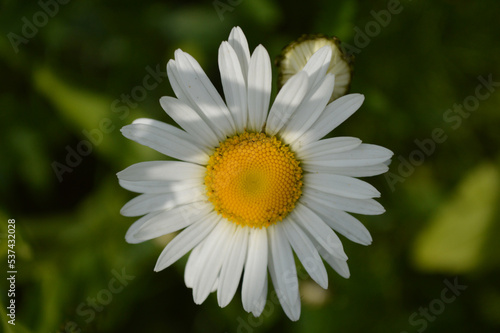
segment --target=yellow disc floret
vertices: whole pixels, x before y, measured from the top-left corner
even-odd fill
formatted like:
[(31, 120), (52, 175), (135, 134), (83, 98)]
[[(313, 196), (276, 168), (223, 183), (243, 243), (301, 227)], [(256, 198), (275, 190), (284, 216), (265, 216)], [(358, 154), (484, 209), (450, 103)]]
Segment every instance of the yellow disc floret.
[(263, 133), (255, 133), (245, 132), (229, 138), (220, 144), (209, 160), (205, 180), (208, 198), (214, 206), (216, 211), (228, 220), (240, 225), (260, 228), (268, 226), (282, 220), (286, 215), (294, 209), (296, 202), (301, 194), (302, 180), (302, 170), (292, 151), (275, 137), (270, 137)]

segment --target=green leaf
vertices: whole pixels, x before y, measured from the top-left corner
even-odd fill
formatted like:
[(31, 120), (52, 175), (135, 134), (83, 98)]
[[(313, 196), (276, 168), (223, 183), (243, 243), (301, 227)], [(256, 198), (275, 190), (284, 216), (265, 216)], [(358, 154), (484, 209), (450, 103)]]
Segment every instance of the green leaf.
[[(115, 165), (126, 165), (138, 158), (163, 156), (149, 149), (145, 149), (122, 136), (119, 131), (124, 121), (111, 111), (113, 102), (111, 98), (73, 86), (59, 77), (52, 69), (45, 67), (40, 67), (34, 71), (33, 78), (35, 86), (54, 106), (59, 115), (68, 122), (82, 139), (79, 144), (90, 145), (91, 152), (95, 150), (106, 160)], [(143, 114), (140, 108), (133, 110), (133, 114), (139, 116)], [(72, 149), (79, 149), (75, 145)]]
[(96, 94), (73, 87), (66, 83), (47, 67), (42, 67), (35, 70), (33, 77), (36, 88), (51, 101), (52, 101), (62, 116), (70, 121), (78, 127), (90, 129), (94, 127), (102, 119), (109, 116), (109, 112), (111, 101), (104, 97)]

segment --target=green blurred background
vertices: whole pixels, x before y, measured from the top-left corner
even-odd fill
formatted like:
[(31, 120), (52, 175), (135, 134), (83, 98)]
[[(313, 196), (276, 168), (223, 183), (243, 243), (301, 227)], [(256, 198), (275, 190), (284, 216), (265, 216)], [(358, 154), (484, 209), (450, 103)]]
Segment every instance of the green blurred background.
[[(2, 77), (0, 84), (0, 162), (1, 323), (4, 332), (425, 332), (500, 332), (499, 244), (500, 136), (500, 100), (499, 23), (500, 1), (400, 1), (306, 1), (224, 0), (216, 1), (50, 1), (44, 2), (3, 0), (0, 9), (0, 65)], [(243, 28), (252, 50), (261, 42), (274, 59), (284, 46), (304, 33), (321, 33), (338, 36), (356, 57), (351, 92), (365, 93), (366, 101), (360, 110), (331, 135), (350, 135), (395, 151), (390, 174), (367, 179), (383, 193), (380, 201), (387, 209), (383, 216), (359, 216), (372, 234), (374, 242), (368, 248), (343, 239), (351, 270), (351, 278), (345, 281), (329, 268), (330, 287), (325, 293), (302, 275), (302, 314), (299, 322), (290, 322), (272, 299), (261, 318), (254, 319), (242, 309), (239, 293), (228, 307), (220, 310), (213, 295), (201, 306), (195, 305), (183, 281), (184, 259), (164, 272), (153, 273), (154, 264), (169, 236), (137, 245), (126, 244), (124, 234), (135, 219), (119, 216), (120, 207), (135, 195), (119, 188), (115, 174), (133, 163), (165, 157), (122, 137), (118, 128), (142, 116), (170, 122), (158, 103), (159, 96), (174, 94), (165, 76), (143, 83), (150, 71), (163, 70), (177, 47), (194, 55), (220, 90), (217, 56), (218, 47), (236, 24)], [(16, 327), (6, 324), (7, 221), (16, 218), (17, 310)], [(466, 285), (454, 295), (448, 285)], [(82, 141), (92, 136), (91, 153)], [(79, 148), (86, 156), (67, 157)], [(492, 81), (488, 89), (478, 77)], [(121, 284), (115, 277), (124, 273)], [(415, 140), (426, 143), (421, 149)]]

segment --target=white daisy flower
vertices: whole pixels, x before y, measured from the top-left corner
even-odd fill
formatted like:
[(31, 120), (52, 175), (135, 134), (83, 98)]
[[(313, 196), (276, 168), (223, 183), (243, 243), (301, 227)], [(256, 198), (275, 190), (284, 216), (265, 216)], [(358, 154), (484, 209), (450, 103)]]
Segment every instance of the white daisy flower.
[(277, 65), (279, 70), (278, 79), (278, 83), (280, 87), (284, 85), (288, 79), (302, 69), (313, 54), (321, 48), (327, 46), (331, 47), (332, 54), (327, 73), (335, 74), (335, 86), (331, 97), (330, 102), (346, 94), (349, 88), (353, 72), (353, 66), (354, 56), (344, 53), (341, 47), (341, 41), (336, 37), (329, 37), (320, 34), (316, 35), (308, 35), (306, 34), (291, 43), (283, 49), (277, 60)]
[(126, 216), (143, 216), (132, 225), (125, 236), (128, 243), (137, 243), (182, 230), (164, 249), (156, 264), (155, 271), (163, 270), (191, 251), (185, 270), (185, 284), (192, 289), (195, 303), (201, 303), (216, 290), (219, 306), (224, 307), (232, 300), (242, 279), (242, 307), (257, 317), (262, 313), (268, 293), (268, 272), (284, 311), (291, 320), (298, 320), (301, 310), (294, 251), (313, 280), (326, 289), (328, 285), (328, 276), (322, 258), (342, 276), (348, 278), (349, 272), (342, 244), (335, 231), (360, 244), (367, 245), (372, 241), (369, 231), (351, 213), (374, 215), (384, 213), (383, 207), (373, 199), (381, 194), (372, 186), (355, 178), (385, 173), (392, 152), (382, 147), (363, 143), (356, 138), (346, 136), (319, 140), (338, 126), (360, 107), (365, 97), (359, 94), (346, 95), (328, 104), (334, 86), (335, 76), (327, 73), (332, 55), (331, 47), (323, 47), (311, 56), (305, 67), (286, 81), (269, 110), (271, 90), (271, 61), (265, 48), (260, 45), (250, 54), (246, 38), (238, 26), (219, 48), (219, 63), (225, 102), (195, 59), (181, 50), (175, 51), (175, 59), (167, 63), (168, 77), (177, 97), (162, 97), (159, 102), (166, 112), (182, 129), (152, 119), (139, 119), (121, 129), (124, 136), (180, 161), (158, 161), (138, 163), (118, 173), (120, 185), (126, 189), (142, 194), (128, 202), (120, 212)]

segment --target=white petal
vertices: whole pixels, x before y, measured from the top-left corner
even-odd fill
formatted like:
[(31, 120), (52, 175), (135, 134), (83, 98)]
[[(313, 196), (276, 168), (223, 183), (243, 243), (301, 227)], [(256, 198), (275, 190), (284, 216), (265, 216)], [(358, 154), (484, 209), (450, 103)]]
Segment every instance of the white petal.
[(219, 277), (217, 277), (210, 291), (210, 293), (212, 293), (216, 292), (219, 286)]
[(203, 187), (199, 186), (197, 187), (169, 193), (162, 193), (158, 194), (154, 193), (150, 194), (144, 194), (137, 196), (126, 203), (122, 208), (120, 212), (123, 216), (140, 216), (152, 212), (162, 210), (167, 210), (180, 205), (206, 200)]
[(343, 122), (355, 112), (359, 109), (364, 100), (364, 96), (360, 94), (350, 94), (341, 97), (329, 104), (321, 115), (309, 129), (307, 132), (298, 139), (296, 145), (302, 146), (320, 139), (330, 132)]
[(333, 255), (344, 260), (348, 260), (343, 248), (341, 241), (332, 229), (319, 217), (312, 211), (301, 203), (298, 203), (296, 207), (292, 212), (290, 217), (307, 233)]
[(301, 312), (300, 303), (300, 298), (299, 301), (294, 303), (293, 305), (288, 303), (283, 300), (282, 301), (281, 290), (279, 294), (278, 292), (277, 285), (277, 276), (273, 266), (271, 264), (269, 267), (269, 273), (275, 289), (275, 292), (277, 295), (283, 310), (289, 319), (293, 321), (297, 321), (300, 317), (300, 310)]
[(141, 242), (139, 241), (135, 241), (134, 237), (133, 239), (133, 234), (134, 234), (151, 218), (152, 218), (161, 213), (161, 211), (159, 212), (153, 212), (146, 215), (135, 221), (129, 228), (126, 233), (125, 238), (127, 242), (132, 244), (139, 243)]
[(231, 31), (228, 40), (229, 43), (235, 51), (240, 63), (243, 74), (246, 82), (247, 78), (250, 59), (250, 53), (248, 43), (246, 38), (241, 28), (239, 27), (234, 27)]
[(317, 249), (320, 254), (324, 259), (338, 274), (346, 279), (350, 277), (350, 273), (346, 260), (343, 260), (336, 257), (332, 255), (319, 244), (317, 242), (316, 247)]
[(309, 196), (313, 200), (324, 205), (337, 209), (353, 213), (368, 215), (378, 215), (384, 213), (386, 209), (376, 201), (372, 199), (358, 199), (348, 198), (332, 194), (327, 193), (304, 187), (303, 192), (303, 196)]
[[(308, 75), (310, 79), (310, 84), (312, 88), (315, 88), (317, 84), (321, 82), (328, 70), (330, 63), (332, 55), (332, 50), (330, 46), (326, 45), (315, 52), (309, 59), (303, 69)], [(333, 86), (329, 94), (329, 99), (333, 90)]]
[(271, 85), (272, 77), (271, 64), (268, 52), (261, 44), (254, 51), (250, 60), (248, 75), (248, 119), (247, 130), (260, 132), (264, 125), (269, 106), (271, 91)]
[(303, 161), (303, 168), (309, 170), (316, 170), (312, 172), (317, 172), (321, 170), (327, 170), (331, 167), (359, 167), (379, 164), (384, 162), (394, 154), (391, 151), (383, 147), (369, 144), (362, 144), (351, 150), (337, 153), (333, 153), (328, 155), (311, 157)]
[(268, 260), (267, 245), (267, 233), (266, 228), (258, 229), (253, 227), (250, 231), (247, 256), (245, 265), (242, 288), (242, 301), (245, 311), (250, 312), (258, 300), (259, 292), (264, 286)]
[(280, 130), (290, 119), (302, 101), (309, 88), (308, 76), (304, 71), (300, 71), (289, 79), (278, 93), (269, 113), (266, 125), (266, 133), (270, 136), (277, 134)]
[[(328, 169), (321, 172), (343, 175), (354, 177), (367, 177), (379, 175), (384, 173), (388, 171), (389, 167), (383, 163), (378, 164), (359, 167), (328, 167)], [(304, 171), (315, 172), (319, 172), (319, 169), (327, 169), (322, 167), (317, 168), (313, 167), (309, 167)]]
[(190, 88), (185, 86), (180, 76), (179, 71), (177, 64), (174, 60), (170, 60), (167, 64), (167, 72), (171, 86), (175, 93), (178, 99), (186, 104), (196, 111), (197, 113), (203, 120), (212, 130), (215, 134), (219, 140), (224, 140), (227, 136), (217, 127), (216, 127), (203, 111), (202, 111), (194, 100), (189, 92)]
[(197, 221), (206, 219), (208, 215), (213, 209), (212, 205), (202, 202), (198, 202), (176, 207), (170, 210), (162, 211), (146, 215), (147, 219), (143, 224), (141, 220), (141, 226), (132, 233), (127, 233), (126, 238), (127, 242), (132, 243), (137, 243), (162, 236), (182, 229)]
[(245, 79), (243, 75), (241, 66), (236, 53), (228, 42), (223, 42), (219, 49), (219, 65), (223, 89), (227, 104), (233, 118), (237, 132), (243, 132), (247, 122), (247, 89)]
[(301, 202), (321, 217), (325, 223), (327, 223), (330, 227), (350, 240), (363, 245), (370, 245), (372, 242), (372, 238), (366, 227), (357, 219), (344, 211), (332, 208), (328, 206), (320, 204), (306, 196), (301, 198)]
[(201, 179), (205, 176), (206, 168), (196, 164), (176, 161), (149, 161), (135, 164), (117, 173), (119, 179), (133, 182), (150, 181), (182, 181), (192, 179)]
[(312, 142), (306, 145), (299, 147), (294, 146), (297, 158), (302, 160), (313, 159), (317, 159), (324, 158), (330, 155), (351, 150), (359, 146), (362, 142), (360, 139), (352, 137), (334, 137)]
[(364, 181), (351, 177), (333, 174), (313, 173), (306, 173), (304, 176), (304, 186), (328, 193), (356, 199), (367, 199), (376, 197), (380, 197), (380, 192), (376, 188)]
[(218, 138), (210, 127), (201, 117), (198, 113), (185, 103), (175, 98), (168, 96), (160, 97), (160, 103), (162, 107), (169, 116), (187, 132), (201, 145), (212, 148), (218, 144)]
[[(203, 251), (203, 246), (206, 241), (206, 239), (203, 241), (194, 248), (189, 256), (185, 269), (185, 283), (188, 288), (193, 288), (195, 282), (197, 282), (198, 277), (203, 267), (203, 263), (206, 259), (206, 255)], [(212, 287), (211, 292), (216, 292), (219, 285), (219, 278), (217, 278), (214, 283)]]
[(190, 179), (188, 180), (178, 181), (174, 182), (164, 181), (131, 181), (119, 180), (119, 183), (123, 188), (133, 192), (140, 193), (145, 193), (154, 194), (175, 192), (197, 187), (201, 185), (203, 180), (195, 179)]
[(164, 269), (182, 257), (205, 238), (221, 220), (221, 217), (214, 213), (213, 213), (208, 216), (206, 220), (202, 220), (194, 223), (178, 234), (163, 250), (158, 259), (154, 270), (159, 271)]
[(128, 190), (141, 193), (162, 193), (173, 192), (190, 188), (201, 186), (207, 169), (196, 164), (183, 162), (171, 161), (150, 161), (135, 164), (118, 173), (119, 183), (122, 187)]
[(250, 231), (248, 227), (242, 227), (238, 226), (232, 238), (230, 247), (225, 257), (220, 276), (220, 285), (217, 296), (218, 298), (218, 303), (220, 307), (225, 307), (232, 299), (238, 287), (242, 273), (246, 257), (248, 245), (248, 236)]
[(184, 279), (185, 283), (188, 288), (193, 288), (196, 280), (202, 267), (202, 263), (205, 257), (205, 253), (203, 250), (204, 245), (206, 241), (205, 237), (198, 245), (194, 247), (190, 254), (185, 267), (184, 274)]
[(317, 250), (314, 246), (310, 239), (302, 230), (291, 218), (287, 218), (282, 224), (291, 245), (297, 256), (312, 279), (319, 284), (322, 288), (327, 289), (328, 287), (328, 278), (326, 270)]
[(178, 99), (182, 101), (188, 105), (202, 116), (201, 112), (197, 111), (199, 110), (196, 104), (191, 100), (189, 95), (184, 91), (184, 87), (181, 80), (179, 76), (179, 72), (175, 60), (172, 59), (167, 62), (167, 74), (171, 85), (174, 92)]
[(121, 130), (124, 136), (141, 144), (149, 147), (165, 155), (185, 161), (200, 164), (206, 164), (209, 158), (206, 152), (194, 144), (188, 133), (170, 125), (152, 120), (139, 119), (130, 125), (124, 126)]
[(134, 222), (129, 228), (126, 233), (125, 238), (128, 243), (133, 244), (141, 243), (143, 241), (141, 240), (135, 239), (134, 235), (135, 235), (140, 228), (147, 222), (151, 219), (153, 219), (162, 214), (165, 211), (154, 211), (143, 216)]
[(268, 227), (269, 237), (269, 268), (274, 286), (279, 300), (282, 305), (285, 312), (292, 321), (298, 320), (300, 316), (300, 301), (296, 268), (292, 251), (281, 224), (278, 224)]
[(254, 306), (251, 311), (252, 313), (255, 317), (259, 317), (262, 313), (267, 301), (268, 283), (267, 273), (265, 276), (265, 280), (263, 288), (258, 297), (256, 303), (255, 301)]
[(322, 260), (313, 244), (305, 232), (289, 217), (284, 224), (283, 222), (283, 229), (285, 229), (286, 235), (294, 251), (311, 278), (324, 289), (328, 289), (328, 276)]
[(229, 248), (231, 238), (237, 226), (231, 222), (223, 220), (210, 234), (207, 239), (203, 249), (206, 255), (204, 260), (200, 263), (202, 266), (193, 288), (193, 296), (195, 304), (199, 304), (203, 303), (210, 293), (215, 283), (221, 269), (225, 255)]
[(310, 90), (297, 109), (297, 111), (284, 128), (282, 136), (288, 144), (292, 144), (302, 135), (303, 135), (318, 118), (325, 108), (331, 96), (334, 87), (335, 75), (327, 74), (320, 82), (316, 88)]
[(235, 128), (234, 123), (229, 111), (223, 101), (221, 97), (197, 61), (190, 55), (180, 50), (175, 50), (175, 56), (180, 82), (183, 86), (183, 90), (192, 102), (197, 105), (199, 111), (201, 111), (206, 117), (205, 121), (209, 124), (211, 128), (218, 128), (222, 134), (229, 135), (234, 134)]
[[(147, 214), (142, 217), (134, 222), (129, 228), (125, 236), (126, 241), (130, 243), (139, 243), (143, 240), (137, 240), (134, 236), (144, 225), (146, 223), (151, 219), (155, 219), (159, 215), (160, 215), (166, 211), (161, 210), (159, 211), (155, 211)], [(203, 210), (202, 209), (201, 205), (208, 205), (202, 202), (193, 203), (195, 209)], [(190, 218), (194, 218), (199, 211), (197, 210), (195, 211), (186, 211), (190, 213), (186, 215)]]

